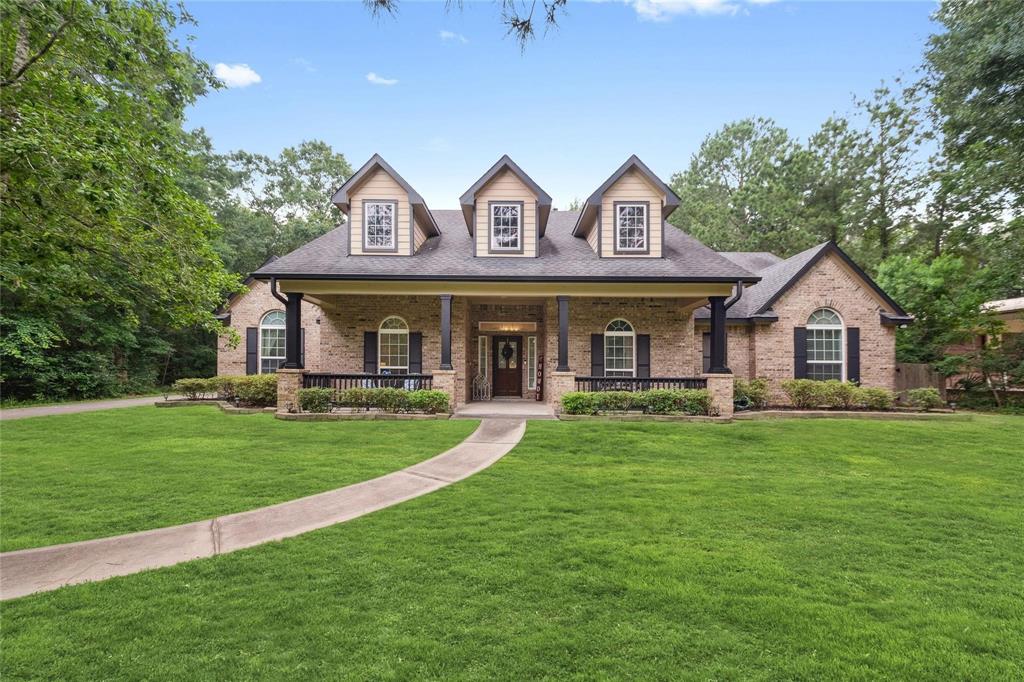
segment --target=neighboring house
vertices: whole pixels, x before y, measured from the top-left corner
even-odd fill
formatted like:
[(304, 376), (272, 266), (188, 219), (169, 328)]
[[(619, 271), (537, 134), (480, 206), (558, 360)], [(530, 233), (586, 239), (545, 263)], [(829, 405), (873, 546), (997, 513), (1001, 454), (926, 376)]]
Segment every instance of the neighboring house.
[[(987, 335), (982, 333), (975, 334), (963, 343), (949, 346), (945, 348), (946, 355), (970, 355), (990, 346), (1016, 343), (1024, 333), (1024, 297), (989, 301), (982, 304), (982, 309), (1003, 323), (1002, 332), (995, 338), (991, 338)], [(970, 375), (963, 374), (946, 377), (945, 384), (946, 389), (958, 388), (961, 381), (970, 379)]]
[(553, 209), (549, 194), (505, 155), (460, 197), (460, 210), (430, 210), (418, 192), (376, 154), (333, 195), (332, 202), (349, 218), (343, 225), (253, 272), (252, 290), (227, 305), (230, 323), (244, 340), (234, 351), (222, 346), (218, 366), (222, 374), (281, 370), (280, 401), (289, 402), (295, 388), (304, 385), (430, 384), (451, 394), (456, 405), (468, 401), (480, 387), (496, 397), (542, 399), (554, 405), (566, 390), (708, 385), (721, 411), (731, 412), (732, 368), (739, 376), (766, 376), (775, 381), (796, 376), (859, 379), (866, 385), (893, 386), (894, 327), (911, 319), (836, 247), (827, 243), (783, 262), (771, 254), (718, 254), (665, 221), (680, 199), (634, 155), (591, 194), (579, 212)]

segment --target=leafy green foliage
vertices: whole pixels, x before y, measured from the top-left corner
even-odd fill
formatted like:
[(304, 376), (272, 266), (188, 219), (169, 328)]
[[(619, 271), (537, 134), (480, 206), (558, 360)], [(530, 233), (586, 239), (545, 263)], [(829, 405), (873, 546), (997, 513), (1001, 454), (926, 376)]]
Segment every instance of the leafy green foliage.
[(849, 382), (844, 382), (836, 380), (822, 382), (822, 402), (827, 406), (833, 408), (847, 410), (857, 406), (859, 394), (859, 389), (857, 385)]
[(780, 387), (789, 399), (793, 407), (800, 409), (813, 409), (824, 408), (843, 409), (862, 408), (874, 410), (884, 410), (891, 409), (895, 400), (893, 393), (885, 389), (860, 387), (848, 382), (831, 381), (820, 381), (808, 379), (795, 379), (781, 382)]
[(233, 377), (232, 381), (235, 395), (242, 404), (255, 407), (271, 407), (277, 405), (277, 386), (278, 382), (276, 374), (259, 374), (255, 375)]
[(737, 377), (734, 381), (734, 400), (738, 402), (743, 402), (754, 408), (762, 408), (767, 405), (769, 396), (769, 383), (767, 379), (763, 378), (756, 378), (748, 381)]
[(330, 411), (335, 393), (333, 389), (315, 387), (300, 389), (297, 394), (300, 409), (305, 412), (318, 413), (326, 413)]
[(448, 394), (438, 390), (409, 390), (387, 387), (383, 388), (354, 388), (342, 390), (337, 393), (336, 401), (340, 406), (358, 409), (378, 409), (385, 412), (394, 413), (413, 411), (429, 413), (441, 413), (448, 412), (450, 407)]
[(445, 413), (449, 411), (449, 395), (443, 391), (435, 390), (417, 390), (409, 392), (408, 397), (408, 409), (415, 412), (421, 412), (429, 414)]
[(910, 389), (906, 394), (911, 405), (923, 410), (928, 410), (940, 408), (945, 404), (938, 390), (933, 387)]
[(594, 392), (568, 392), (562, 396), (561, 402), (563, 413), (575, 415), (592, 415), (603, 413), (639, 410), (649, 414), (672, 414), (709, 415), (711, 411), (711, 395), (706, 389), (652, 389), (652, 390), (632, 392), (620, 391)]
[(209, 379), (203, 378), (182, 378), (175, 381), (172, 386), (173, 391), (182, 393), (186, 399), (195, 400), (211, 397), (211, 394), (216, 396), (222, 383), (216, 378)]
[(171, 35), (191, 21), (189, 15), (161, 0), (93, 2), (25, 2), (6, 4), (0, 29), (5, 38), (0, 55), (0, 80), (3, 102), (0, 120), (0, 162), (3, 166), (0, 218), (4, 239), (0, 269), (4, 314), (0, 322), (4, 391), (11, 394), (80, 397), (112, 394), (157, 381), (167, 354), (149, 343), (168, 329), (220, 329), (212, 313), (225, 293), (238, 286), (210, 245), (219, 230), (206, 208), (184, 190), (182, 169), (186, 160), (182, 127), (185, 107), (215, 84), (207, 68)]
[(861, 407), (870, 410), (888, 410), (893, 407), (895, 400), (894, 396), (890, 390), (873, 387), (860, 387), (857, 392), (857, 404)]
[(802, 409), (809, 409), (818, 407), (824, 404), (825, 399), (823, 382), (807, 379), (794, 379), (781, 382), (780, 387), (787, 396), (794, 407)]

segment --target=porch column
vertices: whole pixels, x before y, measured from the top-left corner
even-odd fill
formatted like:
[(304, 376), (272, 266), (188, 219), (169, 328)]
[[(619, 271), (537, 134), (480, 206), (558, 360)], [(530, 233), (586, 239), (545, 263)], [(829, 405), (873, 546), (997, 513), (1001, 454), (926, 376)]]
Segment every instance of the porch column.
[(558, 352), (556, 372), (568, 372), (570, 368), (568, 362), (569, 332), (569, 296), (557, 296), (559, 332), (558, 337)]
[(440, 295), (441, 309), (441, 347), (440, 370), (453, 370), (451, 347), (451, 313), (452, 295)]
[(303, 369), (301, 346), (301, 305), (303, 298), (303, 293), (287, 293), (286, 312), (285, 363), (281, 366), (286, 369)]
[(725, 296), (713, 296), (708, 298), (711, 305), (710, 326), (711, 334), (710, 367), (707, 373), (716, 374), (731, 374), (731, 370), (727, 366), (727, 341)]

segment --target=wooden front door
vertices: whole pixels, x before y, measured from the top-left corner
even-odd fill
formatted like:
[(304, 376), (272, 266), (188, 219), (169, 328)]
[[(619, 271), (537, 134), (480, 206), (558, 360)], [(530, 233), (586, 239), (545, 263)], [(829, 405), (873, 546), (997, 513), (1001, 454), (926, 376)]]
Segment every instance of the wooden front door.
[(492, 338), (493, 358), (493, 396), (522, 396), (522, 336), (496, 336)]

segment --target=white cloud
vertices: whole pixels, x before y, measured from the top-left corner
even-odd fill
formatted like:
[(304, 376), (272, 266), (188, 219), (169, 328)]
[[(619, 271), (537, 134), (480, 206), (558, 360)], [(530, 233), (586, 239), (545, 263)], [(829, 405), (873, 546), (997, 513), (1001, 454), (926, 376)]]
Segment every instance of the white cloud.
[(396, 79), (385, 78), (380, 76), (374, 72), (369, 72), (366, 76), (367, 81), (376, 85), (391, 86), (396, 85), (399, 81)]
[(217, 63), (214, 67), (214, 73), (215, 77), (222, 81), (228, 88), (244, 88), (254, 84), (260, 83), (262, 79), (260, 75), (256, 72), (247, 64), (236, 64), (230, 65), (223, 63)]
[(447, 42), (456, 41), (460, 43), (465, 44), (469, 42), (468, 38), (461, 34), (446, 30), (441, 30), (438, 35), (442, 41)]
[(639, 18), (648, 21), (669, 21), (673, 16), (681, 14), (716, 15), (726, 14), (735, 15), (741, 10), (743, 4), (770, 4), (776, 0), (626, 0), (627, 3), (633, 6)]

